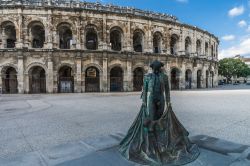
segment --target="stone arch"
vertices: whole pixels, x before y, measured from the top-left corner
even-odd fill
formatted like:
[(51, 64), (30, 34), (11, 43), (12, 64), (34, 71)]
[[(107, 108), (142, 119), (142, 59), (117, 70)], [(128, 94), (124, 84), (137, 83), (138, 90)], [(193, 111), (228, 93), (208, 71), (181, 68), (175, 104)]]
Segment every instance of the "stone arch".
[(17, 31), (15, 23), (11, 21), (5, 21), (1, 23), (1, 30), (2, 40), (2, 44), (4, 48), (15, 48), (16, 46), (17, 34), (16, 36), (17, 32)]
[(43, 64), (38, 62), (35, 62), (30, 64), (26, 67), (25, 74), (31, 74), (29, 72), (31, 68), (35, 67), (36, 66), (42, 67), (45, 71), (46, 75), (48, 70), (47, 67), (47, 66)]
[(199, 39), (197, 39), (196, 44), (196, 51), (197, 55), (201, 55), (202, 53), (202, 47), (201, 40)]
[(120, 92), (124, 90), (123, 87), (124, 71), (120, 64), (119, 66), (118, 64), (110, 66), (109, 71), (109, 79), (110, 91), (113, 92)]
[(214, 88), (214, 79), (215, 73), (212, 69), (212, 71), (210, 71), (211, 81), (211, 87)]
[(102, 72), (99, 68), (100, 67), (95, 67), (98, 65), (88, 65), (88, 67), (86, 67), (85, 74), (85, 92), (100, 92), (101, 86), (100, 88), (101, 84), (101, 80)]
[(171, 80), (170, 78), (171, 82), (171, 89), (174, 90), (179, 90), (180, 88), (180, 79), (181, 71), (176, 67), (172, 67), (170, 72), (171, 78), (170, 76)]
[(31, 21), (28, 25), (28, 31), (29, 39), (31, 43), (31, 47), (34, 48), (42, 48), (44, 47), (45, 37), (45, 28), (44, 24), (40, 21)]
[(197, 72), (197, 89), (203, 88), (202, 87), (202, 69), (198, 69)]
[(185, 39), (185, 53), (186, 55), (190, 55), (190, 54), (192, 50), (191, 46), (192, 48), (192, 42), (190, 37), (188, 35)]
[(58, 92), (63, 93), (73, 93), (74, 91), (74, 78), (73, 67), (72, 69), (71, 65), (61, 65), (58, 71)]
[(170, 38), (170, 53), (173, 55), (177, 55), (178, 51), (179, 47), (178, 49), (179, 37), (177, 34), (172, 34)]
[(99, 37), (98, 36), (98, 31), (96, 26), (92, 24), (88, 24), (85, 28), (85, 45), (87, 49), (92, 50), (97, 50), (98, 48), (98, 44), (99, 40), (98, 42)]
[(28, 71), (29, 75), (28, 73), (29, 81), (29, 92), (32, 93), (46, 93), (46, 72), (44, 68), (39, 65), (35, 66), (31, 66)]
[(14, 64), (10, 63), (7, 63), (1, 66), (0, 67), (0, 71), (1, 73), (0, 74), (4, 74), (5, 73), (7, 68), (10, 67), (14, 68), (17, 72), (18, 71), (18, 67)]
[(57, 70), (57, 74), (58, 74), (60, 69), (64, 66), (70, 67), (72, 70), (73, 75), (75, 75), (76, 72), (74, 64), (68, 63), (60, 63), (62, 64), (58, 65)]
[(61, 22), (61, 23), (57, 25), (57, 34), (59, 38), (58, 44), (59, 42), (59, 48), (62, 49), (71, 49), (72, 45), (75, 44), (73, 40), (73, 37), (72, 24), (71, 24), (67, 22)]
[(208, 42), (205, 42), (205, 55), (208, 56), (208, 48), (209, 50), (208, 46)]
[(14, 65), (10, 66), (4, 66), (1, 71), (2, 87), (2, 93), (12, 93), (10, 94), (17, 93), (18, 91), (18, 86), (17, 75), (17, 71), (15, 67), (11, 67)]
[(133, 33), (133, 48), (135, 52), (143, 52), (144, 48), (144, 37), (145, 33), (140, 29), (136, 29)]
[(188, 89), (192, 89), (192, 70), (191, 69), (187, 69), (185, 72), (185, 88)]
[(133, 71), (133, 90), (136, 91), (142, 91), (143, 86), (143, 82), (144, 74), (145, 72), (143, 67), (136, 67)]
[(156, 31), (153, 35), (153, 52), (156, 53), (162, 53), (162, 49), (163, 37), (162, 33), (158, 31)]
[(211, 57), (214, 57), (214, 47), (215, 46), (211, 45)]
[(110, 37), (109, 37), (110, 39), (111, 49), (115, 51), (120, 51), (122, 50), (122, 46), (123, 36), (124, 36), (122, 28), (119, 27), (119, 26), (115, 26), (111, 28), (110, 31)]

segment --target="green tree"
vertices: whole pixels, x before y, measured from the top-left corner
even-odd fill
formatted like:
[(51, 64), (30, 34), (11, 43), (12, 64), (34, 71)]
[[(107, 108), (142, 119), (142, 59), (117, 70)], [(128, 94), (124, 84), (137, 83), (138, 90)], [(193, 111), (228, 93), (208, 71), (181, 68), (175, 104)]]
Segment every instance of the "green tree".
[(242, 61), (240, 59), (226, 58), (219, 61), (219, 74), (227, 78), (227, 83), (233, 76), (242, 77), (246, 77), (250, 75), (250, 69), (247, 64), (246, 64)]

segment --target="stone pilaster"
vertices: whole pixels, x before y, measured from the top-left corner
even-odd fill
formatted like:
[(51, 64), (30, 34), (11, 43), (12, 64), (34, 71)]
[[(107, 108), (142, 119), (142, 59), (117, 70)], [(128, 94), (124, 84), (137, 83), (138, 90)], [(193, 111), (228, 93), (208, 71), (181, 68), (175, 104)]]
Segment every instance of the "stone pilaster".
[(133, 85), (132, 81), (133, 81), (132, 63), (130, 58), (128, 57), (126, 64), (126, 73), (124, 70), (124, 86), (123, 84), (124, 91), (132, 91), (133, 89)]
[(54, 86), (53, 83), (54, 85), (53, 72), (53, 63), (52, 56), (52, 52), (49, 52), (48, 55), (48, 70), (46, 82), (47, 92), (49, 93), (53, 93), (54, 89), (53, 91)]
[(76, 62), (76, 76), (75, 91), (77, 93), (81, 93), (82, 91), (82, 71), (81, 73), (82, 69), (82, 64), (81, 53), (79, 52), (77, 53)]
[[(108, 92), (110, 88), (108, 84), (108, 74), (109, 76), (108, 69), (108, 58), (106, 57), (107, 55), (103, 57), (103, 71), (101, 79), (102, 79), (101, 83), (100, 87), (101, 85), (101, 91), (104, 92)], [(108, 53), (103, 53), (106, 54)]]
[(104, 50), (108, 50), (109, 41), (107, 41), (107, 23), (106, 16), (107, 18), (106, 14), (103, 14), (103, 32), (102, 36), (103, 34), (103, 39), (102, 43), (99, 43), (103, 45), (102, 46), (101, 48)]
[(18, 56), (17, 54), (18, 58), (17, 65), (18, 71), (16, 72), (18, 72), (17, 76), (18, 86), (18, 93), (24, 93), (24, 66), (23, 53), (20, 51), (18, 51)]

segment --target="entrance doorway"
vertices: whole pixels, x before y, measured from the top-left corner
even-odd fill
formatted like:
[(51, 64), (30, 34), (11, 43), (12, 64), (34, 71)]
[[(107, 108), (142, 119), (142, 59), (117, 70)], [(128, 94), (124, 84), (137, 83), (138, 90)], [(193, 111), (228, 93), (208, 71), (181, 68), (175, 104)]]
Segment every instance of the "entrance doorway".
[(192, 72), (189, 68), (187, 71), (186, 69), (185, 78), (185, 85), (186, 89), (192, 89)]
[(202, 88), (201, 84), (202, 78), (202, 72), (203, 71), (199, 70), (197, 72), (197, 87), (198, 89)]
[(173, 68), (175, 69), (172, 69), (171, 74), (171, 89), (174, 90), (179, 90), (179, 79), (180, 73), (178, 69), (177, 68)]
[(133, 87), (134, 91), (141, 91), (143, 86), (143, 79), (144, 75), (143, 68), (142, 68), (139, 67), (135, 69), (133, 75), (134, 73), (133, 78)]
[(88, 92), (100, 92), (100, 79), (99, 70), (95, 67), (90, 67), (88, 68), (87, 69), (85, 75), (85, 91)]
[(110, 74), (110, 91), (113, 92), (119, 92), (123, 91), (123, 72), (121, 68), (119, 67), (115, 67), (111, 69)]
[(2, 80), (3, 84), (2, 93), (13, 94), (18, 92), (18, 87), (17, 89), (18, 84), (17, 79), (17, 74), (16, 70), (12, 67), (8, 67), (3, 74)]
[(29, 74), (30, 84), (30, 93), (46, 93), (46, 76), (45, 71), (42, 67), (38, 66), (34, 66), (36, 67), (31, 68), (30, 75)]
[(72, 71), (71, 67), (65, 66), (64, 66), (60, 68), (59, 73), (59, 92), (62, 93), (73, 93), (74, 91), (74, 77), (72, 75)]

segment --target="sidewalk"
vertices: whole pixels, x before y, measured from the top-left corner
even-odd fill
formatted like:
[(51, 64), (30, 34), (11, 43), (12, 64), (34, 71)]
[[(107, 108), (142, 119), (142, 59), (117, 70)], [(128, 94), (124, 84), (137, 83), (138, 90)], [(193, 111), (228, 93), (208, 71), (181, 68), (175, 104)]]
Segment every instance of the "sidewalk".
[[(121, 139), (123, 138), (124, 134), (119, 133), (113, 135), (96, 138), (90, 138), (77, 142), (73, 142), (48, 149), (22, 154), (13, 158), (0, 158), (0, 166), (55, 166), (53, 165), (60, 166), (139, 166), (139, 165), (126, 160), (118, 153), (117, 146)], [(199, 145), (201, 153), (198, 159), (194, 162), (187, 165), (188, 166), (250, 166), (250, 146), (242, 145), (211, 137), (202, 135), (197, 136), (191, 137), (192, 141)]]

